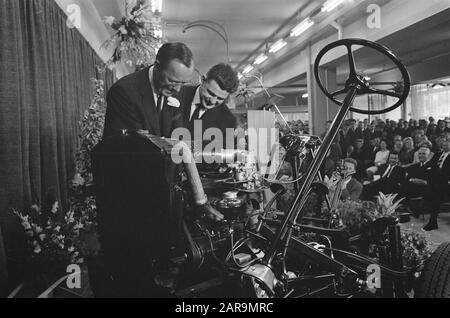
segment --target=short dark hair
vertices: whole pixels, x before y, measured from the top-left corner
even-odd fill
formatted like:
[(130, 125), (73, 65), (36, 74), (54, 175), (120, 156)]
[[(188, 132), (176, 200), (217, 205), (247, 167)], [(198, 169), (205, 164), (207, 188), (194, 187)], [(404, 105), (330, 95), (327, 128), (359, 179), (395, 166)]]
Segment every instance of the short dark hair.
[(156, 61), (159, 65), (161, 69), (165, 69), (172, 60), (176, 59), (183, 63), (187, 67), (191, 67), (193, 63), (193, 55), (191, 51), (184, 43), (178, 42), (167, 42), (162, 45), (158, 51), (156, 57)]
[(351, 158), (345, 158), (344, 160), (344, 164), (345, 162), (353, 164), (355, 168), (358, 166), (357, 161), (355, 159)]
[(239, 85), (239, 81), (237, 73), (229, 64), (224, 63), (220, 63), (212, 67), (208, 72), (206, 76), (206, 80), (208, 81), (212, 80), (216, 81), (220, 88), (228, 92), (229, 93), (233, 93), (237, 91)]

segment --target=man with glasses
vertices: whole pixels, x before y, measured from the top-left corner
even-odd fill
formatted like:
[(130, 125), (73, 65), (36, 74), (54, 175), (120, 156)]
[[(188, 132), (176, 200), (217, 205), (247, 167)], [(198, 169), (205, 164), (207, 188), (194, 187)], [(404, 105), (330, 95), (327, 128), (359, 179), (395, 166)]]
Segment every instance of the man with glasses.
[(182, 86), (190, 81), (194, 73), (194, 65), (192, 51), (183, 43), (177, 42), (173, 43), (165, 43), (159, 50), (157, 54), (155, 64), (121, 79), (112, 86), (107, 95), (107, 106), (103, 138), (118, 134), (124, 129), (146, 130), (153, 135), (169, 137), (174, 129), (182, 126), (182, 115), (179, 101), (176, 97)]
[(228, 64), (222, 63), (214, 66), (210, 69), (205, 77), (203, 77), (201, 85), (196, 87), (184, 87), (181, 94), (182, 97), (184, 126), (189, 129), (192, 140), (201, 139), (210, 140), (209, 136), (204, 136), (204, 133), (210, 128), (217, 128), (222, 135), (224, 149), (227, 141), (226, 132), (227, 128), (236, 128), (236, 119), (227, 106), (226, 101), (232, 93), (237, 91), (239, 84), (239, 80), (236, 71)]

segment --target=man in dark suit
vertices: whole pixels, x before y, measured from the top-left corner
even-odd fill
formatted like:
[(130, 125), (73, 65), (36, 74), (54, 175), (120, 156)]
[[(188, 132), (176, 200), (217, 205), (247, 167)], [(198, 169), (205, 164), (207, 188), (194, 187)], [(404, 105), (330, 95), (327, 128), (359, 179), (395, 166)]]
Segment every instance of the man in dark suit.
[(400, 189), (400, 185), (403, 183), (405, 176), (405, 169), (399, 166), (398, 165), (398, 154), (393, 152), (389, 156), (388, 163), (379, 166), (378, 172), (380, 173), (380, 178), (374, 182), (364, 185), (363, 190), (361, 197), (362, 200), (370, 200), (372, 199), (381, 192), (385, 194), (394, 193), (399, 193)]
[(427, 231), (439, 228), (438, 227), (437, 222), (437, 218), (440, 204), (444, 202), (450, 201), (450, 140), (445, 140), (442, 145), (442, 152), (435, 157), (439, 159), (436, 162), (437, 173), (434, 174), (434, 178), (431, 179), (430, 190), (430, 196), (424, 199), (429, 207), (430, 215), (430, 219), (427, 225), (423, 229)]
[[(122, 170), (143, 173), (139, 175), (130, 174), (119, 177), (119, 182), (109, 171), (105, 177), (99, 168), (96, 173), (105, 178), (107, 184), (98, 183), (96, 196), (98, 212), (97, 216), (99, 237), (102, 248), (102, 261), (105, 280), (98, 284), (103, 286), (104, 291), (98, 291), (97, 296), (118, 297), (167, 297), (167, 291), (154, 281), (159, 269), (156, 264), (167, 257), (170, 242), (164, 234), (169, 232), (171, 207), (177, 206), (177, 196), (171, 191), (176, 167), (169, 164), (163, 166), (168, 169), (161, 172), (161, 166), (151, 166), (141, 169), (137, 168), (143, 161), (137, 157), (135, 170)], [(147, 130), (151, 135), (170, 137), (174, 128), (182, 127), (182, 114), (179, 101), (174, 97), (191, 78), (194, 73), (194, 65), (192, 53), (187, 46), (181, 43), (166, 43), (158, 51), (154, 65), (120, 79), (110, 89), (107, 96), (107, 106), (103, 139), (100, 147), (108, 147), (108, 142), (124, 129), (139, 130)], [(161, 181), (158, 188), (145, 180), (145, 176), (150, 175)], [(103, 159), (96, 158), (97, 164), (103, 167), (109, 167), (115, 160), (106, 159), (107, 164), (102, 166)], [(132, 190), (120, 189), (121, 182), (137, 185)], [(153, 187), (154, 198), (149, 199), (145, 197)], [(116, 187), (121, 190), (111, 199)], [(152, 202), (150, 210), (147, 202)]]
[(436, 170), (436, 166), (432, 161), (428, 160), (430, 153), (430, 149), (426, 147), (421, 147), (418, 151), (419, 162), (410, 166), (406, 168), (406, 177), (405, 182), (402, 187), (400, 195), (403, 197), (410, 198), (425, 197), (429, 195), (430, 184), (432, 183), (432, 179), (435, 178)]
[(183, 85), (190, 81), (194, 73), (194, 65), (192, 52), (184, 43), (165, 43), (158, 51), (154, 65), (120, 79), (112, 86), (107, 95), (107, 106), (103, 138), (118, 134), (124, 129), (147, 130), (150, 134), (159, 136), (170, 137), (173, 129), (182, 126), (182, 115), (179, 102), (175, 97)]
[[(227, 144), (227, 137), (234, 142), (234, 129), (236, 128), (236, 119), (227, 106), (225, 102), (231, 94), (237, 91), (239, 84), (239, 80), (236, 71), (228, 64), (221, 63), (214, 66), (208, 71), (207, 75), (203, 78), (200, 86), (187, 86), (183, 88), (180, 95), (183, 108), (183, 119), (184, 127), (188, 128), (192, 140), (202, 140), (203, 142), (218, 138), (222, 138), (220, 144), (225, 148), (233, 146)], [(227, 135), (227, 128), (229, 133), (233, 134), (231, 137)]]

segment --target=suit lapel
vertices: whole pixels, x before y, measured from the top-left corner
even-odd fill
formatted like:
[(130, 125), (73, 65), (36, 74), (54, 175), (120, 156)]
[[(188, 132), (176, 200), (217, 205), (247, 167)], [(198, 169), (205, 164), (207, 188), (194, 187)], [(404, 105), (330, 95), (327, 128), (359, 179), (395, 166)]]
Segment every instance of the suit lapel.
[(185, 86), (182, 91), (180, 95), (181, 95), (181, 100), (180, 100), (182, 108), (183, 118), (183, 123), (185, 127), (189, 127), (190, 117), (191, 108), (196, 91), (199, 86)]
[(159, 121), (159, 116), (156, 109), (155, 100), (154, 100), (152, 87), (150, 83), (149, 76), (149, 69), (151, 68), (146, 68), (143, 72), (143, 77), (141, 81), (139, 90), (141, 94), (142, 98), (142, 102), (145, 119), (149, 125), (152, 128), (155, 135), (160, 136), (161, 134), (160, 126)]

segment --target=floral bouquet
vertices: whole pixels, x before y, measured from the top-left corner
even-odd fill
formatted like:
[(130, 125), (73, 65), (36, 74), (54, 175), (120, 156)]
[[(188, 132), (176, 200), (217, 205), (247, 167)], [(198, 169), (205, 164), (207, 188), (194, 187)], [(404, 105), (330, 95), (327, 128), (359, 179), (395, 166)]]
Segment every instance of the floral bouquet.
[(419, 277), (424, 265), (424, 262), (431, 256), (432, 252), (429, 242), (424, 234), (416, 232), (412, 230), (401, 230), (401, 238), (403, 249), (403, 265), (407, 268), (414, 269), (415, 273), (414, 274), (415, 278)]
[(115, 50), (107, 65), (113, 65), (123, 60), (129, 66), (144, 67), (150, 65), (154, 61), (157, 51), (162, 44), (161, 25), (160, 18), (157, 16), (148, 17), (149, 5), (141, 0), (135, 1), (135, 5), (131, 5), (131, 0), (126, 0), (126, 16), (118, 20), (111, 16), (104, 18), (104, 22), (114, 30), (113, 36), (100, 47), (104, 49), (114, 46)]
[(63, 275), (66, 269), (69, 264), (82, 264), (84, 261), (81, 251), (82, 247), (79, 240), (80, 234), (84, 227), (83, 222), (76, 218), (73, 211), (69, 211), (64, 215), (60, 214), (58, 201), (55, 201), (48, 210), (43, 210), (37, 205), (33, 205), (29, 210), (22, 213), (15, 210), (12, 211), (20, 218), (21, 224), (24, 229), (27, 240), (29, 252), (30, 269), (35, 273), (40, 274)]

